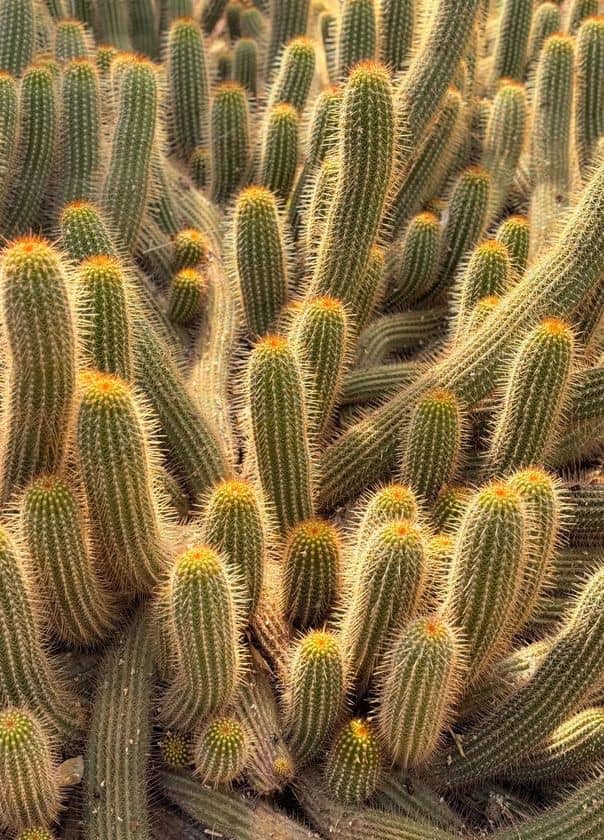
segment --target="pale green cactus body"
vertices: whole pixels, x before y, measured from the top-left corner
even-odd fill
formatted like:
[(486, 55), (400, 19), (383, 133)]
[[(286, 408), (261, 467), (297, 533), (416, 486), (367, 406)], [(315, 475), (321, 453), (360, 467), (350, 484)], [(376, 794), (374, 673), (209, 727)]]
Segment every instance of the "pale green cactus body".
[(26, 67), (31, 63), (35, 50), (35, 4), (33, 0), (3, 0), (0, 4), (0, 31), (2, 35), (0, 50), (0, 70), (7, 72), (14, 76), (21, 76)]
[(465, 268), (459, 279), (459, 299), (455, 322), (456, 340), (463, 336), (472, 311), (481, 299), (490, 296), (500, 296), (506, 291), (510, 281), (511, 264), (506, 246), (500, 243), (489, 240), (477, 246), (472, 252)]
[(299, 130), (299, 116), (297, 110), (291, 105), (287, 103), (281, 103), (270, 108), (266, 115), (263, 131), (260, 159), (260, 183), (274, 194), (281, 204), (285, 204), (291, 191), (293, 185), (298, 158)]
[(15, 79), (9, 74), (4, 71), (0, 71), (0, 208), (0, 213), (4, 212), (3, 205), (11, 174), (11, 168), (16, 150), (17, 128), (18, 119), (17, 112), (17, 87)]
[(92, 62), (85, 58), (70, 61), (64, 69), (62, 87), (62, 119), (59, 133), (61, 168), (61, 207), (76, 200), (92, 200), (95, 196), (99, 172), (101, 144), (101, 123), (100, 88), (97, 70)]
[(267, 67), (269, 71), (273, 68), (276, 59), (280, 54), (281, 50), (294, 38), (306, 34), (308, 25), (309, 16), (310, 0), (270, 0), (270, 13), (271, 27), (267, 59)]
[(521, 81), (524, 73), (533, 11), (533, 5), (532, 0), (504, 0), (502, 5), (493, 62), (493, 79), (494, 83), (503, 78), (508, 78)]
[(139, 613), (106, 654), (101, 662), (97, 692), (91, 716), (85, 749), (86, 768), (84, 802), (84, 823), (86, 835), (104, 840), (132, 840), (133, 836), (148, 837), (150, 823), (149, 800), (146, 781), (150, 770), (151, 724), (154, 697), (153, 678), (153, 637), (145, 613)]
[(57, 24), (55, 40), (55, 56), (58, 61), (63, 61), (67, 62), (76, 59), (81, 59), (88, 58), (91, 51), (85, 27), (80, 21), (74, 20), (63, 20)]
[(252, 97), (256, 96), (258, 88), (258, 63), (259, 63), (257, 42), (252, 38), (240, 38), (236, 44), (233, 56), (233, 79), (247, 91)]
[(559, 6), (554, 2), (543, 2), (535, 10), (532, 23), (528, 48), (528, 67), (537, 62), (544, 43), (549, 36), (561, 30), (561, 14)]
[(210, 34), (216, 25), (223, 13), (227, 4), (228, 0), (208, 0), (203, 9), (201, 20), (204, 31), (206, 34)]
[(438, 219), (433, 213), (425, 212), (412, 217), (403, 238), (393, 245), (393, 254), (391, 266), (392, 278), (384, 306), (389, 309), (403, 309), (415, 302), (428, 292), (434, 283), (440, 249), (440, 224)]
[(411, 0), (380, 0), (379, 10), (380, 60), (395, 72), (403, 70), (407, 65), (410, 57), (413, 39), (416, 15), (415, 3)]
[(262, 336), (273, 327), (279, 313), (286, 302), (288, 293), (288, 268), (283, 229), (275, 197), (268, 189), (258, 186), (251, 186), (242, 191), (237, 199), (233, 221), (237, 277), (247, 328), (252, 336)]
[(151, 182), (151, 155), (156, 132), (158, 90), (157, 71), (149, 61), (133, 56), (126, 56), (114, 64), (115, 80), (118, 90), (117, 116), (111, 143), (110, 161), (102, 193), (102, 206), (120, 242), (127, 248), (133, 247), (139, 234), (148, 199)]
[(386, 748), (396, 765), (404, 768), (425, 766), (438, 747), (439, 741), (449, 722), (459, 695), (465, 670), (463, 642), (457, 629), (437, 614), (411, 621), (395, 639), (385, 655), (382, 665), (383, 673), (377, 694), (378, 702), (378, 725)]
[(47, 66), (34, 64), (25, 71), (20, 87), (19, 106), (19, 137), (18, 156), (9, 187), (9, 202), (6, 210), (5, 229), (15, 235), (25, 234), (38, 224), (43, 198), (51, 178), (53, 157), (55, 151), (57, 127), (57, 95), (52, 72)]
[(283, 581), (284, 585), (284, 608), (285, 614), (291, 623), (304, 629), (311, 625), (319, 625), (337, 601), (339, 594), (342, 560), (341, 555), (341, 541), (337, 530), (326, 521), (317, 518), (300, 523), (290, 531), (284, 559)]
[(219, 717), (206, 723), (198, 734), (194, 748), (194, 756), (195, 770), (205, 784), (219, 785), (231, 782), (241, 775), (245, 765), (249, 749), (249, 737), (241, 723), (234, 717)]
[(600, 6), (598, 0), (571, 0), (570, 7), (568, 13), (568, 30), (571, 35), (575, 35), (578, 31), (581, 25), (586, 18), (592, 17), (598, 15)]
[(308, 98), (315, 70), (316, 56), (314, 40), (303, 36), (289, 42), (280, 58), (277, 73), (270, 89), (268, 103), (269, 108), (285, 103), (292, 105), (299, 112), (303, 111)]
[(140, 404), (131, 387), (117, 376), (92, 371), (84, 375), (77, 422), (77, 453), (94, 534), (103, 547), (111, 576), (116, 587), (125, 592), (148, 591), (167, 574), (166, 549), (161, 531), (161, 521), (157, 494), (153, 484), (153, 466), (149, 439), (141, 414)]
[(525, 271), (528, 263), (530, 238), (530, 229), (528, 220), (525, 216), (513, 215), (504, 219), (498, 228), (494, 239), (506, 247), (512, 269), (515, 273), (516, 279), (520, 279)]
[(207, 281), (203, 273), (193, 268), (183, 268), (174, 275), (171, 280), (168, 313), (171, 321), (177, 324), (186, 325), (196, 321), (199, 317), (203, 309), (203, 302), (207, 286)]
[(581, 172), (584, 178), (588, 177), (597, 158), (598, 141), (604, 132), (604, 84), (602, 80), (602, 69), (604, 62), (604, 21), (601, 16), (586, 19), (578, 31), (576, 48), (575, 139)]
[(528, 109), (526, 92), (523, 84), (504, 78), (500, 83), (489, 113), (485, 134), (482, 166), (489, 171), (490, 177), (488, 223), (497, 218), (505, 205), (524, 145)]
[(250, 160), (250, 140), (249, 111), (245, 89), (237, 82), (225, 82), (216, 89), (211, 108), (211, 176), (210, 195), (216, 203), (226, 203), (238, 189), (244, 179)]
[(468, 654), (467, 683), (474, 683), (507, 647), (516, 628), (516, 599), (520, 591), (526, 566), (527, 539), (524, 511), (520, 496), (513, 489), (501, 484), (486, 485), (476, 493), (464, 512), (455, 539), (455, 547), (450, 567), (444, 607), (445, 611), (463, 632)]

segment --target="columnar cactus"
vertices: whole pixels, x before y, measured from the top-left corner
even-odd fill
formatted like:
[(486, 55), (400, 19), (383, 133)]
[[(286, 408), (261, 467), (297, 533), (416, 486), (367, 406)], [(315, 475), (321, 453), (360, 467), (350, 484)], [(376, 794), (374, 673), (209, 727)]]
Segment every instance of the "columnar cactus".
[(235, 591), (231, 585), (220, 557), (213, 549), (203, 545), (196, 545), (182, 554), (175, 562), (165, 598), (172, 647), (176, 656), (177, 672), (162, 702), (161, 716), (169, 725), (187, 731), (198, 720), (223, 709), (233, 696), (239, 673), (240, 654), (238, 646), (239, 614)]
[(38, 823), (46, 824), (56, 822), (60, 804), (60, 789), (51, 744), (39, 721), (27, 710), (9, 707), (0, 711), (0, 804), (2, 808), (0, 823), (7, 829), (17, 832), (34, 826)]
[(8, 362), (9, 391), (2, 451), (3, 461), (1, 498), (4, 503), (38, 473), (58, 469), (63, 462), (74, 397), (76, 354), (72, 305), (61, 255), (45, 240), (32, 235), (15, 240), (5, 251), (2, 267), (2, 316)]
[[(602, 315), (604, 304), (604, 31), (597, 0), (437, 0), (0, 0), (0, 295), (0, 721), (19, 713), (39, 732), (38, 776), (23, 756), (0, 773), (0, 832), (22, 840), (83, 836), (91, 840), (167, 840), (217, 832), (233, 840), (320, 835), (339, 840), (445, 840), (464, 834), (500, 840), (600, 840), (602, 819), (603, 700), (604, 390)], [(82, 780), (83, 793), (61, 808), (62, 788)]]

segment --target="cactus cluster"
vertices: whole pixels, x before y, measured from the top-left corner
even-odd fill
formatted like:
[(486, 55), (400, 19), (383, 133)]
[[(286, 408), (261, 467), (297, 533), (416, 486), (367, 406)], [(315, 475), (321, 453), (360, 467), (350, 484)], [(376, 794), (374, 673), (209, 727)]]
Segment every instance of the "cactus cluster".
[(596, 0), (0, 0), (0, 837), (5, 840), (265, 840), (602, 840), (604, 811), (604, 16)]

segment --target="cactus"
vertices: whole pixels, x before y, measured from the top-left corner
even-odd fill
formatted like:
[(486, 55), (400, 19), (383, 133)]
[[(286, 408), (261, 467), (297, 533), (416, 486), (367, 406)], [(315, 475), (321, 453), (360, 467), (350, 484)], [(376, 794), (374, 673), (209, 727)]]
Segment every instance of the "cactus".
[(506, 78), (521, 81), (524, 72), (533, 11), (533, 5), (532, 0), (504, 0), (502, 7), (493, 59), (493, 80), (495, 84), (499, 79)]
[(555, 728), (580, 707), (588, 695), (593, 678), (601, 680), (604, 669), (604, 654), (600, 645), (603, 616), (602, 607), (604, 572), (600, 569), (587, 581), (572, 611), (554, 640), (551, 648), (526, 684), (515, 692), (494, 711), (463, 735), (463, 755), (449, 755), (449, 759), (434, 768), (437, 774), (451, 784), (465, 784), (474, 779), (487, 777), (510, 766), (522, 756), (529, 753)]
[(132, 248), (139, 234), (151, 184), (151, 154), (156, 131), (158, 96), (156, 70), (148, 60), (128, 55), (120, 59), (115, 81), (118, 89), (117, 116), (112, 140), (109, 166), (103, 187), (102, 198), (103, 210), (125, 248)]
[(488, 222), (497, 217), (504, 206), (523, 149), (527, 116), (527, 98), (523, 85), (504, 78), (500, 84), (488, 117), (484, 141), (484, 149), (482, 164), (491, 174), (490, 186)]
[(194, 760), (196, 773), (200, 776), (204, 784), (211, 784), (216, 785), (230, 782), (240, 776), (245, 765), (249, 746), (247, 733), (239, 721), (231, 717), (219, 717), (204, 725), (198, 734), (194, 748)]
[[(341, 127), (339, 146), (340, 168), (334, 197), (330, 207), (309, 291), (313, 295), (329, 295), (340, 299), (346, 306), (360, 286), (373, 242), (383, 211), (392, 171), (394, 151), (393, 145), (394, 113), (390, 81), (384, 68), (377, 63), (367, 62), (355, 66), (347, 83), (342, 104)], [(360, 121), (367, 129), (361, 136), (356, 128)]]
[(139, 402), (131, 387), (117, 376), (91, 371), (83, 377), (77, 424), (77, 450), (87, 503), (90, 511), (93, 530), (104, 549), (113, 582), (123, 592), (150, 590), (166, 574), (166, 559), (157, 494), (153, 487), (153, 457)]
[(584, 21), (577, 34), (576, 55), (576, 104), (575, 139), (582, 176), (586, 179), (591, 171), (592, 164), (596, 163), (598, 138), (603, 134), (604, 85), (602, 83), (601, 67), (604, 60), (604, 22), (602, 17), (593, 17)]
[(412, 0), (381, 0), (379, 10), (380, 40), (380, 60), (395, 72), (403, 70), (407, 65), (412, 47), (416, 13), (415, 7)]
[(257, 96), (258, 82), (258, 46), (255, 40), (251, 38), (242, 38), (237, 41), (234, 51), (233, 60), (233, 79), (253, 97)]
[(266, 528), (262, 506), (258, 492), (250, 482), (236, 479), (219, 483), (214, 487), (205, 506), (203, 518), (205, 540), (220, 553), (233, 576), (239, 583), (243, 590), (242, 599), (245, 603), (246, 614), (250, 615), (255, 612), (261, 592), (264, 572), (265, 532)]
[(273, 67), (276, 58), (280, 53), (283, 47), (291, 41), (296, 36), (305, 35), (307, 30), (310, 4), (309, 0), (270, 0), (270, 13), (271, 27), (267, 61), (267, 66), (269, 70)]
[(368, 799), (378, 786), (380, 774), (381, 755), (378, 741), (370, 723), (362, 719), (352, 719), (340, 729), (335, 738), (327, 757), (324, 770), (325, 779), (330, 792), (335, 798), (344, 803), (358, 805)]
[(468, 326), (471, 313), (482, 298), (501, 295), (507, 290), (510, 280), (511, 261), (508, 256), (508, 251), (505, 245), (499, 242), (489, 240), (477, 246), (471, 254), (468, 263), (459, 280), (459, 300), (455, 323), (456, 341), (463, 335)]
[(252, 185), (239, 194), (236, 204), (233, 223), (236, 252), (237, 277), (247, 326), (250, 333), (255, 336), (262, 336), (274, 326), (277, 317), (287, 298), (288, 290), (288, 265), (283, 230), (275, 197), (267, 188)]
[[(300, 521), (310, 518), (313, 512), (312, 491), (312, 465), (306, 426), (306, 409), (301, 372), (293, 351), (287, 339), (270, 334), (256, 345), (249, 359), (246, 386), (246, 399), (251, 417), (251, 437), (260, 480), (266, 496), (273, 507), (282, 533)], [(287, 410), (281, 415), (284, 406)]]
[(335, 726), (343, 708), (346, 675), (344, 662), (338, 639), (327, 631), (311, 631), (300, 639), (293, 652), (286, 683), (285, 712), (290, 746), (299, 762), (307, 762), (317, 754)]
[(0, 50), (0, 70), (7, 72), (14, 76), (21, 76), (25, 68), (31, 63), (35, 49), (35, 5), (34, 0), (3, 0), (0, 4), (0, 30), (3, 34)]
[(526, 564), (527, 540), (523, 506), (519, 494), (511, 487), (496, 483), (480, 489), (464, 511), (456, 537), (447, 586), (444, 610), (463, 631), (468, 650), (468, 670), (466, 678), (468, 682), (475, 682), (490, 664), (507, 646), (515, 629), (516, 599), (520, 592)]
[[(602, 820), (602, 565), (604, 540), (603, 417), (604, 191), (601, 20), (596, 0), (437, 0), (0, 0), (0, 371), (0, 717), (18, 710), (36, 722), (48, 748), (54, 799), (44, 814), (13, 773), (0, 787), (0, 835), (32, 840), (190, 838), (217, 832), (234, 840), (327, 836), (337, 840), (440, 840), (466, 835), (504, 840), (596, 840)], [(27, 823), (7, 822), (16, 798), (31, 809)], [(82, 780), (83, 791), (60, 810), (63, 788)]]
[(292, 105), (299, 112), (303, 111), (308, 98), (315, 70), (316, 54), (313, 40), (306, 37), (298, 37), (288, 43), (280, 59), (278, 71), (271, 86), (269, 100), (269, 107), (284, 103)]
[(531, 253), (537, 257), (545, 248), (551, 236), (550, 229), (558, 214), (567, 205), (570, 182), (570, 152), (574, 59), (574, 42), (569, 36), (556, 34), (549, 37), (543, 46), (537, 70), (533, 116), (531, 159), (534, 180), (530, 207), (531, 229)]
[(57, 476), (48, 475), (35, 480), (26, 490), (21, 511), (21, 530), (23, 539), (35, 568), (45, 583), (46, 596), (49, 600), (53, 626), (60, 638), (78, 646), (96, 645), (109, 635), (115, 620), (112, 598), (105, 584), (92, 564), (87, 529), (76, 494), (69, 484)]
[(430, 290), (434, 282), (440, 249), (440, 225), (438, 219), (433, 213), (425, 212), (412, 217), (401, 241), (393, 245), (392, 279), (384, 307), (390, 309), (402, 309), (414, 303)]
[(209, 142), (209, 80), (203, 36), (200, 27), (193, 19), (179, 18), (173, 22), (168, 33), (167, 48), (167, 78), (173, 111), (171, 130), (172, 140), (178, 155), (184, 160), (188, 160), (193, 151), (198, 147), (206, 147)]
[(86, 764), (84, 807), (84, 824), (87, 835), (105, 839), (124, 840), (132, 837), (134, 831), (143, 838), (148, 831), (150, 818), (146, 779), (149, 768), (149, 754), (151, 743), (151, 717), (153, 697), (153, 645), (145, 614), (139, 613), (113, 646), (105, 655), (101, 664), (97, 692), (92, 712), (85, 750)]
[(291, 529), (285, 553), (283, 574), (284, 588), (285, 614), (291, 623), (303, 628), (321, 623), (336, 602), (339, 591), (341, 567), (341, 553), (340, 538), (336, 530), (327, 522), (317, 519), (313, 519), (300, 523)]
[(9, 707), (0, 711), (0, 779), (1, 783), (0, 802), (2, 809), (1, 823), (5, 828), (17, 832), (40, 823), (56, 822), (60, 804), (60, 792), (52, 745), (39, 721), (27, 710)]
[(528, 49), (528, 65), (529, 67), (538, 61), (541, 50), (546, 39), (551, 35), (561, 30), (561, 15), (559, 6), (554, 2), (544, 2), (538, 6), (535, 10), (531, 27)]
[(504, 219), (499, 226), (496, 233), (496, 241), (500, 243), (506, 247), (511, 267), (519, 280), (526, 269), (528, 261), (530, 240), (528, 219), (523, 216), (513, 215)]
[(274, 106), (268, 111), (263, 131), (260, 167), (260, 183), (273, 193), (281, 203), (285, 204), (293, 185), (298, 157), (298, 146), (299, 118), (296, 109), (288, 103), (282, 103)]
[[(40, 64), (28, 67), (21, 80), (19, 100), (19, 138), (18, 157), (9, 188), (9, 205), (6, 209), (5, 229), (15, 236), (27, 233), (38, 224), (43, 197), (50, 181), (56, 142), (57, 116), (57, 99), (53, 76), (49, 68)], [(15, 194), (18, 190), (21, 197), (17, 202)]]
[(38, 473), (58, 469), (63, 462), (75, 388), (75, 339), (72, 309), (63, 264), (59, 254), (46, 240), (33, 236), (15, 240), (5, 249), (2, 267), (2, 311), (9, 362), (9, 395), (3, 444), (2, 501), (6, 501)]
[(290, 333), (292, 343), (306, 377), (306, 400), (308, 407), (308, 420), (311, 431), (320, 438), (328, 425), (338, 396), (342, 373), (345, 367), (347, 349), (349, 341), (349, 321), (341, 302), (327, 296), (308, 300), (295, 315)]
[(237, 190), (245, 175), (249, 162), (250, 146), (248, 106), (244, 88), (234, 82), (225, 82), (216, 90), (211, 108), (211, 182), (210, 191), (213, 201), (220, 203), (226, 203)]
[(487, 469), (493, 473), (506, 473), (514, 469), (540, 462), (546, 454), (548, 445), (555, 431), (570, 373), (573, 358), (574, 340), (571, 330), (565, 322), (552, 318), (542, 322), (526, 336), (513, 359), (507, 380), (505, 393), (495, 428), (492, 435)]
[(34, 609), (29, 571), (7, 531), (3, 527), (0, 531), (0, 588), (1, 598), (0, 622), (2, 629), (0, 640), (0, 699), (3, 705), (25, 707), (33, 710), (48, 727), (50, 732), (62, 739), (72, 740), (78, 735), (82, 720), (77, 702), (67, 694), (60, 672), (43, 647), (38, 614)]
[(179, 556), (174, 565), (165, 598), (170, 631), (171, 645), (175, 652), (177, 672), (162, 702), (162, 718), (170, 725), (187, 731), (199, 720), (223, 709), (232, 697), (238, 677), (240, 657), (238, 646), (239, 612), (233, 591), (219, 555), (213, 549), (203, 545), (196, 545)]
[(346, 76), (358, 62), (375, 59), (377, 50), (377, 31), (376, 10), (374, 0), (345, 0), (341, 13), (338, 50), (339, 56), (339, 71), (341, 76)]
[(411, 621), (398, 636), (384, 656), (382, 681), (378, 691), (378, 726), (389, 753), (396, 765), (404, 768), (425, 766), (438, 747), (439, 739), (449, 723), (454, 706), (459, 696), (465, 668), (464, 647), (457, 629), (436, 614)]
[(351, 572), (353, 587), (341, 619), (340, 633), (347, 666), (362, 690), (367, 687), (375, 666), (384, 653), (391, 634), (415, 612), (425, 580), (426, 568), (425, 538), (418, 527), (407, 520), (391, 520), (373, 531), (365, 545), (360, 546)]
[(433, 500), (442, 486), (449, 482), (456, 468), (461, 448), (463, 428), (463, 414), (453, 392), (442, 390), (426, 392), (418, 402), (411, 415), (409, 427), (404, 436), (403, 453), (401, 464), (401, 480), (413, 490), (417, 496), (427, 501)]

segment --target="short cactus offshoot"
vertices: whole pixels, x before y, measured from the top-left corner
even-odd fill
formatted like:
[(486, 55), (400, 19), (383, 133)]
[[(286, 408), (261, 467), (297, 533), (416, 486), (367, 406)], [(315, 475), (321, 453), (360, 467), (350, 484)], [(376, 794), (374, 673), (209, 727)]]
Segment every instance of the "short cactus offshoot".
[(601, 840), (604, 811), (604, 332), (604, 25), (598, 0), (136, 0), (0, 0), (0, 836), (14, 840), (154, 840), (219, 834), (231, 840), (330, 838), (334, 840)]

